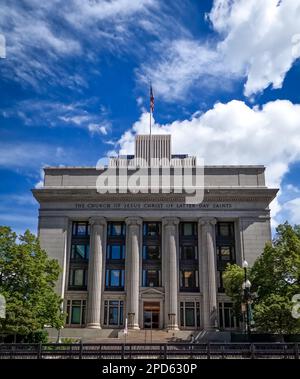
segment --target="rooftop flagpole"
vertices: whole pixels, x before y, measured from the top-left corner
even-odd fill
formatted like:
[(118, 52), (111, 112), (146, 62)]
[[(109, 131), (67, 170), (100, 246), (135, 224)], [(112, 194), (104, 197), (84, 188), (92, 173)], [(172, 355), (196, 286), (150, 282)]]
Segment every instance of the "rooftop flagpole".
[(149, 158), (149, 164), (151, 168), (152, 150), (152, 116), (154, 109), (154, 99), (152, 87), (151, 80), (150, 83), (150, 141)]

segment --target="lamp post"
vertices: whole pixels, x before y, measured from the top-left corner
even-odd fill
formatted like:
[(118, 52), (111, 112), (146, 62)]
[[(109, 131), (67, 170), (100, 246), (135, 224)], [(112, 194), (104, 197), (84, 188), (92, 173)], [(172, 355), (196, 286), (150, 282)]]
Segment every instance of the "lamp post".
[(251, 325), (250, 314), (250, 310), (251, 292), (250, 294), (251, 283), (248, 278), (248, 263), (245, 259), (242, 264), (242, 266), (244, 270), (244, 281), (242, 287), (244, 295), (244, 301), (246, 305), (246, 331), (248, 335), (248, 339), (250, 342), (251, 338)]

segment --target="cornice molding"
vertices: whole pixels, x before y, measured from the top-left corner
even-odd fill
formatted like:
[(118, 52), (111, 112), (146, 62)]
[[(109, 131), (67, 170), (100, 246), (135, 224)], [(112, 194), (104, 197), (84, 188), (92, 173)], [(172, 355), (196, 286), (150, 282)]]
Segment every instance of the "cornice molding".
[[(34, 196), (38, 202), (49, 201), (76, 201), (81, 202), (85, 201), (130, 202), (180, 202), (185, 203), (186, 194), (150, 194), (141, 193), (135, 194), (131, 193), (123, 194), (100, 194), (94, 189), (73, 189), (43, 188), (31, 190)], [(219, 188), (217, 189), (209, 189), (209, 192), (205, 191), (203, 202), (251, 202), (258, 201), (270, 203), (276, 196), (278, 189), (268, 188), (241, 188), (223, 189)]]

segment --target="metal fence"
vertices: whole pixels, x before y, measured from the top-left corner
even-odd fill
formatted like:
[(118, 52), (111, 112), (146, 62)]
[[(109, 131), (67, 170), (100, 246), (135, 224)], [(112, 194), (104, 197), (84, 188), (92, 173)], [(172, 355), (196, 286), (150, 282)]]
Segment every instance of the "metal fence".
[(86, 343), (68, 344), (30, 344), (21, 343), (17, 344), (0, 344), (0, 359), (12, 359), (16, 358), (21, 359), (104, 359), (121, 358), (119, 359), (133, 358), (180, 359), (256, 359), (264, 358), (279, 359), (299, 359), (299, 347), (297, 343), (210, 343), (200, 344), (170, 343), (166, 344), (162, 343), (154, 343), (150, 344), (140, 343), (113, 343), (91, 344)]

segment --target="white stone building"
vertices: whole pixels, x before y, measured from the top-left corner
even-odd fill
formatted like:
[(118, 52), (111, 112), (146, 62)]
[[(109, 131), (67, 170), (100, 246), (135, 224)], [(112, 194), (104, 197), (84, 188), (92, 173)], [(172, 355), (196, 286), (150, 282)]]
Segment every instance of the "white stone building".
[[(215, 328), (224, 329), (233, 329), (237, 327), (232, 311), (232, 304), (224, 293), (221, 274), (227, 263), (241, 263), (245, 259), (251, 264), (262, 251), (266, 242), (271, 239), (269, 203), (276, 197), (277, 189), (266, 188), (264, 166), (204, 166), (204, 200), (199, 204), (186, 204), (186, 194), (174, 190), (176, 183), (172, 180), (170, 194), (161, 189), (152, 193), (134, 193), (122, 190), (116, 193), (98, 193), (95, 186), (100, 174), (107, 172), (107, 168), (70, 167), (66, 168), (54, 167), (45, 168), (44, 188), (33, 189), (33, 195), (39, 203), (39, 235), (42, 246), (50, 257), (57, 259), (63, 270), (56, 289), (64, 300), (64, 310), (68, 313), (66, 328), (82, 328), (76, 333), (84, 335), (86, 329), (123, 329), (126, 317), (128, 321), (128, 328), (137, 328), (198, 330)], [(127, 170), (129, 175), (137, 171), (126, 166), (136, 164), (143, 167), (142, 158), (149, 162), (149, 157), (158, 160), (164, 157), (171, 162), (171, 177), (174, 177), (174, 167), (196, 167), (196, 158), (185, 155), (171, 155), (171, 136), (158, 136), (136, 136), (136, 155), (111, 159), (110, 166)], [(158, 168), (159, 179), (165, 178), (165, 174)]]

